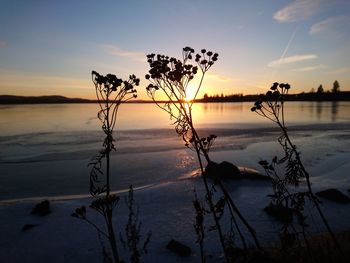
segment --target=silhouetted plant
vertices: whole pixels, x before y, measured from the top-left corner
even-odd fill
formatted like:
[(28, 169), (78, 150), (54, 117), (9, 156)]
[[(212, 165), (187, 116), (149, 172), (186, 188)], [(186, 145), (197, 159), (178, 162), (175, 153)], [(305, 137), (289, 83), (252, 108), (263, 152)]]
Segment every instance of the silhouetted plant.
[[(292, 142), (289, 135), (285, 120), (285, 111), (284, 107), (285, 97), (291, 87), (287, 84), (279, 83), (275, 82), (267, 93), (259, 98), (255, 103), (251, 110), (259, 115), (272, 121), (280, 128), (281, 132), (278, 141), (284, 152), (284, 156), (280, 159), (274, 157), (271, 162), (263, 160), (258, 163), (265, 169), (267, 174), (272, 180), (272, 184), (274, 192), (270, 205), (270, 209), (276, 208), (277, 209), (282, 208), (296, 215), (297, 221), (301, 227), (301, 232), (299, 233), (294, 229), (290, 220), (285, 220), (282, 230), (283, 241), (288, 245), (298, 239), (300, 233), (306, 242), (305, 229), (307, 227), (306, 218), (304, 214), (305, 202), (309, 199), (315, 207), (323, 222), (338, 248), (340, 249), (338, 242), (325, 217), (321, 209), (319, 200), (314, 194), (311, 186), (310, 177), (301, 160), (300, 153)], [(291, 185), (295, 190), (302, 182), (306, 182), (307, 190), (306, 192), (291, 191)], [(281, 171), (277, 169), (277, 165), (285, 165), (281, 176)]]
[[(137, 97), (135, 86), (138, 86), (140, 81), (135, 75), (130, 75), (128, 80), (122, 80), (112, 74), (108, 74), (103, 76), (92, 70), (92, 79), (94, 83), (96, 95), (100, 109), (97, 115), (102, 124), (102, 129), (106, 136), (103, 143), (103, 147), (95, 157), (89, 164), (92, 167), (90, 175), (90, 193), (94, 196), (104, 193), (109, 196), (110, 190), (110, 151), (115, 150), (113, 132), (116, 122), (119, 106), (124, 102)], [(106, 181), (104, 182), (99, 179), (103, 176), (104, 172), (102, 168), (102, 161), (105, 157), (106, 163), (105, 171)], [(102, 183), (102, 186), (98, 185)]]
[[(92, 71), (92, 80), (95, 86), (95, 90), (100, 110), (97, 115), (102, 124), (102, 129), (106, 136), (103, 142), (102, 148), (99, 152), (89, 164), (92, 168), (90, 174), (90, 193), (95, 198), (91, 203), (90, 208), (98, 212), (103, 217), (106, 224), (107, 231), (102, 230), (99, 226), (87, 218), (86, 213), (86, 208), (83, 206), (76, 209), (72, 216), (84, 220), (95, 228), (97, 232), (108, 240), (113, 254), (113, 261), (116, 263), (120, 262), (119, 254), (113, 224), (113, 211), (119, 201), (119, 197), (110, 193), (110, 154), (112, 150), (115, 150), (113, 134), (113, 130), (115, 126), (119, 107), (122, 103), (136, 97), (136, 90), (134, 87), (139, 85), (140, 80), (135, 75), (131, 75), (128, 80), (123, 80), (112, 74), (108, 74), (105, 76), (101, 75), (95, 71)], [(103, 246), (104, 256), (106, 252)], [(105, 160), (105, 167), (103, 165)], [(104, 175), (106, 177), (101, 179)]]
[[(294, 245), (300, 245), (299, 236), (301, 236), (306, 244), (307, 246), (306, 232), (306, 228), (308, 225), (306, 222), (306, 217), (304, 213), (306, 199), (310, 199), (310, 195), (309, 192), (303, 192), (291, 191), (290, 187), (291, 185), (296, 186), (295, 184), (292, 184), (288, 175), (288, 167), (285, 175), (280, 175), (280, 172), (277, 166), (282, 164), (286, 161), (277, 160), (277, 157), (274, 157), (270, 164), (264, 160), (260, 161), (259, 164), (264, 168), (267, 175), (271, 178), (274, 194), (270, 196), (271, 198), (270, 204), (264, 209), (265, 211), (283, 224), (282, 228), (280, 230), (280, 236), (282, 248), (285, 250), (292, 249)], [(301, 229), (301, 231), (294, 227), (293, 220), (294, 216), (296, 216), (297, 222)]]
[[(222, 214), (222, 204), (227, 205), (230, 214), (233, 219), (237, 216), (247, 228), (252, 236), (257, 246), (259, 246), (254, 229), (248, 223), (242, 215), (233, 201), (229, 193), (219, 177), (215, 178), (215, 184), (218, 185), (224, 196), (215, 203), (214, 196), (216, 190), (214, 185), (210, 187), (204, 171), (204, 167), (202, 157), (210, 164), (209, 151), (216, 137), (214, 134), (207, 137), (201, 138), (198, 133), (193, 124), (192, 111), (193, 104), (204, 80), (205, 75), (218, 58), (218, 54), (202, 49), (201, 52), (194, 55), (195, 50), (189, 47), (184, 47), (181, 60), (163, 55), (159, 55), (151, 54), (147, 55), (147, 60), (150, 66), (149, 74), (144, 77), (151, 82), (146, 89), (149, 96), (155, 103), (158, 107), (167, 112), (174, 121), (175, 130), (179, 136), (181, 136), (187, 147), (195, 151), (198, 158), (199, 163), (206, 192), (206, 200), (209, 206), (209, 210), (213, 217), (215, 224), (215, 228), (218, 232), (221, 243), (227, 262), (229, 259), (225, 243), (225, 238), (220, 221)], [(189, 98), (188, 90), (189, 84), (194, 78), (198, 71), (201, 73), (200, 80), (193, 98)], [(159, 102), (156, 95), (160, 93), (165, 96), (166, 102)], [(189, 63), (194, 58), (197, 65), (195, 66)]]
[(145, 253), (147, 254), (147, 247), (150, 241), (151, 235), (151, 231), (148, 232), (142, 244), (142, 247), (140, 247), (141, 237), (141, 228), (142, 224), (139, 221), (139, 211), (138, 207), (135, 211), (135, 202), (134, 198), (133, 189), (131, 185), (129, 188), (128, 196), (125, 200), (126, 204), (128, 208), (128, 221), (125, 227), (125, 239), (120, 233), (120, 239), (124, 247), (129, 249), (130, 255), (130, 263), (139, 263), (142, 254)]
[(194, 226), (197, 238), (196, 243), (198, 243), (200, 248), (201, 260), (202, 263), (205, 263), (204, 246), (205, 232), (204, 217), (207, 212), (208, 212), (205, 207), (205, 206), (199, 199), (195, 190), (194, 191), (194, 196), (193, 205), (195, 209), (196, 213), (196, 216)]

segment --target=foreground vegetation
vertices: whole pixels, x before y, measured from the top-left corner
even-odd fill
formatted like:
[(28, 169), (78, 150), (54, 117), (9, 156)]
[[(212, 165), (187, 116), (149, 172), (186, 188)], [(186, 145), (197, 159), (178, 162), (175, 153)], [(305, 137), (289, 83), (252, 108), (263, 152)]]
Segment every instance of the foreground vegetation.
[[(252, 224), (247, 220), (222, 179), (222, 170), (210, 159), (210, 152), (217, 135), (201, 136), (194, 125), (192, 107), (202, 85), (206, 74), (218, 59), (218, 54), (204, 49), (197, 53), (190, 47), (184, 47), (181, 59), (159, 54), (147, 54), (147, 61), (150, 67), (149, 73), (145, 77), (150, 83), (146, 89), (151, 100), (172, 119), (177, 135), (184, 141), (184, 146), (193, 151), (197, 158), (205, 191), (204, 196), (199, 196), (194, 189), (193, 208), (195, 212), (194, 225), (195, 241), (199, 246), (201, 262), (207, 262), (205, 246), (207, 231), (216, 231), (218, 242), (221, 246), (224, 261), (228, 263), (233, 262), (332, 262), (335, 258), (337, 262), (346, 262), (346, 255), (343, 250), (349, 236), (346, 232), (339, 242), (321, 209), (320, 204), (312, 189), (309, 173), (305, 169), (299, 152), (290, 137), (286, 123), (284, 112), (284, 103), (295, 95), (287, 95), (291, 87), (287, 84), (274, 83), (267, 93), (259, 96), (251, 110), (273, 122), (280, 128), (281, 134), (277, 139), (283, 150), (283, 156), (275, 156), (272, 161), (261, 160), (260, 163), (271, 180), (273, 194), (266, 210), (276, 217), (283, 225), (275, 231), (279, 233), (280, 241), (278, 246), (269, 249), (261, 247), (257, 233)], [(110, 153), (116, 149), (114, 136), (118, 110), (122, 103), (136, 98), (136, 88), (141, 80), (132, 75), (125, 81), (111, 74), (105, 76), (93, 71), (92, 77), (99, 106), (98, 117), (102, 123), (102, 129), (105, 135), (101, 151), (90, 161), (90, 190), (93, 200), (89, 208), (101, 214), (105, 223), (103, 228), (90, 220), (85, 207), (77, 208), (72, 216), (87, 222), (97, 231), (99, 239), (104, 238), (109, 242), (108, 250), (102, 242), (104, 261), (117, 263), (122, 262), (119, 243), (124, 244), (130, 250), (130, 262), (136, 263), (141, 262), (142, 253), (147, 251), (146, 247), (150, 240), (150, 232), (141, 245), (141, 226), (138, 213), (135, 209), (133, 191), (131, 186), (127, 203), (129, 212), (125, 235), (126, 238), (120, 237), (120, 242), (117, 239), (117, 231), (123, 227), (114, 225), (114, 211), (119, 201), (119, 197), (111, 193), (110, 176)], [(329, 234), (321, 237), (310, 237), (306, 230), (314, 223), (306, 217), (307, 202), (315, 208)], [(199, 72), (199, 82), (194, 96), (190, 101), (188, 92), (189, 84), (195, 77)], [(338, 90), (327, 95), (335, 100), (342, 94)], [(298, 191), (301, 184), (306, 184), (306, 191)], [(167, 101), (159, 101), (156, 97), (160, 94)], [(229, 220), (224, 222), (224, 213)], [(324, 93), (318, 92), (319, 98)], [(238, 238), (242, 246), (238, 246)], [(228, 167), (234, 167), (227, 162)]]
[(344, 254), (340, 255), (332, 240), (333, 238), (327, 234), (321, 234), (312, 236), (306, 239), (305, 242), (296, 247), (292, 247), (287, 249), (282, 249), (282, 244), (276, 244), (276, 246), (270, 247), (264, 247), (258, 251), (256, 249), (245, 251), (238, 249), (233, 250), (233, 254), (236, 259), (231, 262), (258, 263), (326, 263), (349, 262), (350, 256), (350, 230), (347, 230), (340, 233), (338, 233), (336, 237), (342, 247)]

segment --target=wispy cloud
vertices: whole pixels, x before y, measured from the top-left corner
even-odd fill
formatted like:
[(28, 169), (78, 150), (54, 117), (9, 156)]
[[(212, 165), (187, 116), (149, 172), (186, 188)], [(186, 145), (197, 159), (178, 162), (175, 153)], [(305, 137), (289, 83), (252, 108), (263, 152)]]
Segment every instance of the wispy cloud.
[(328, 74), (339, 74), (350, 73), (350, 67), (341, 67), (343, 68), (339, 68), (332, 71), (329, 71)]
[(0, 41), (0, 48), (2, 48), (6, 46), (6, 42), (4, 41)]
[(213, 80), (221, 82), (227, 82), (231, 81), (231, 79), (220, 75), (214, 73), (208, 72), (207, 74), (207, 78)]
[(146, 60), (146, 56), (144, 52), (140, 51), (133, 51), (125, 50), (115, 45), (105, 44), (101, 45), (100, 45), (106, 52), (112, 55), (129, 58), (133, 60), (141, 62), (145, 62)]
[(272, 61), (269, 63), (268, 64), (269, 67), (277, 67), (283, 65), (288, 64), (305, 61), (306, 60), (310, 60), (318, 58), (319, 57), (315, 54), (301, 54), (297, 55), (286, 57)]
[(276, 21), (281, 22), (294, 22), (302, 20), (305, 20), (317, 14), (326, 8), (329, 3), (327, 0), (295, 0), (295, 1), (283, 8), (276, 12), (273, 17)]
[(327, 66), (323, 64), (321, 64), (317, 65), (308, 67), (299, 68), (295, 69), (293, 69), (293, 71), (302, 72), (309, 72), (318, 70), (327, 68)]
[(314, 24), (311, 27), (309, 33), (313, 35), (327, 32), (331, 32), (338, 31), (336, 30), (345, 26), (350, 26), (350, 19), (346, 16), (337, 16), (335, 17), (331, 17)]

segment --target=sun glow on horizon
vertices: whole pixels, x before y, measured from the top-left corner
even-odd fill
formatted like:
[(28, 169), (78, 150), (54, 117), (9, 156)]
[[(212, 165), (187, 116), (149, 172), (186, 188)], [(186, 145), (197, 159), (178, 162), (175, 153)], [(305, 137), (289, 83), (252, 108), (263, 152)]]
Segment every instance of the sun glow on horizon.
[(185, 97), (184, 100), (186, 102), (190, 102), (194, 99), (187, 97)]
[[(149, 100), (146, 89), (149, 82), (142, 77), (149, 71), (146, 54), (158, 53), (181, 59), (182, 48), (188, 45), (195, 49), (195, 53), (201, 53), (201, 48), (209, 49), (219, 54), (218, 60), (206, 73), (197, 96), (195, 95), (201, 79), (201, 69), (190, 82), (186, 94), (180, 94), (182, 100), (202, 99), (205, 93), (211, 96), (243, 93), (245, 95), (263, 93), (274, 82), (288, 82), (293, 86), (293, 93), (308, 92), (322, 84), (325, 90), (331, 90), (334, 80), (340, 82), (340, 91), (350, 91), (350, 65), (349, 61), (350, 47), (349, 20), (350, 1), (336, 1), (331, 5), (325, 0), (298, 0), (282, 1), (277, 7), (275, 1), (223, 1), (219, 4), (215, 1), (202, 1), (206, 4), (193, 1), (187, 11), (193, 22), (189, 24), (182, 16), (184, 2), (180, 4), (176, 1), (138, 1), (137, 5), (129, 1), (110, 1), (104, 5), (100, 5), (95, 1), (69, 1), (69, 9), (64, 1), (44, 1), (39, 5), (33, 5), (29, 0), (20, 5), (18, 0), (1, 1), (0, 16), (4, 25), (0, 30), (0, 94), (29, 96), (58, 95), (91, 99), (95, 96), (90, 74), (93, 69), (104, 74), (112, 73), (124, 79), (134, 73), (141, 81), (138, 89), (138, 100)], [(137, 14), (132, 23), (119, 23), (129, 19), (130, 9)], [(209, 33), (199, 33), (197, 28), (207, 28)], [(194, 57), (185, 64), (197, 65)], [(76, 21), (78, 11), (79, 18), (73, 27), (68, 21)], [(168, 22), (163, 21), (177, 21), (170, 29)], [(160, 100), (170, 100), (166, 96), (158, 95)], [(210, 14), (211, 19), (203, 20), (203, 15)], [(115, 16), (115, 10), (119, 10), (119, 15)], [(110, 17), (107, 21), (101, 17)], [(94, 19), (90, 19), (93, 11)], [(299, 12), (302, 5), (303, 12)]]
[(186, 92), (186, 97), (183, 99), (187, 102), (193, 101), (194, 100), (196, 95), (198, 96), (197, 92), (198, 90), (198, 85), (193, 84), (189, 84), (186, 89), (185, 94)]

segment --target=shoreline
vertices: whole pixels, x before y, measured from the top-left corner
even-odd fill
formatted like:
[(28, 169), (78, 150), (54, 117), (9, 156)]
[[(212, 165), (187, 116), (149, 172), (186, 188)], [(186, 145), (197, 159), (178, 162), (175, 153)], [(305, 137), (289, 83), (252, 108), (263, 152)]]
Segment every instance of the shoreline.
[[(99, 103), (96, 99), (73, 98), (69, 98), (61, 95), (45, 95), (33, 96), (1, 95), (0, 93), (0, 105), (10, 105), (33, 104), (66, 104)], [(285, 101), (303, 101), (307, 102), (310, 101), (327, 102), (350, 101), (350, 91), (339, 91), (341, 92), (333, 93), (328, 92), (320, 93), (310, 93), (288, 94)], [(196, 99), (192, 102), (197, 103), (231, 103), (254, 102), (259, 98), (260, 94), (248, 95), (244, 95), (238, 94), (236, 95), (226, 95), (222, 97), (218, 96), (214, 96), (205, 98)], [(154, 103), (153, 100), (139, 100), (132, 100), (122, 103)], [(169, 101), (157, 101), (157, 103), (166, 103)]]

